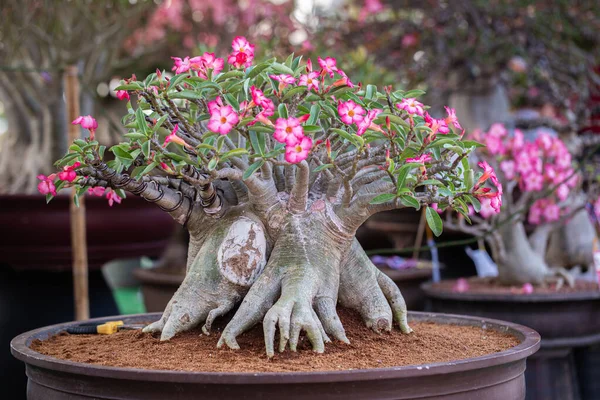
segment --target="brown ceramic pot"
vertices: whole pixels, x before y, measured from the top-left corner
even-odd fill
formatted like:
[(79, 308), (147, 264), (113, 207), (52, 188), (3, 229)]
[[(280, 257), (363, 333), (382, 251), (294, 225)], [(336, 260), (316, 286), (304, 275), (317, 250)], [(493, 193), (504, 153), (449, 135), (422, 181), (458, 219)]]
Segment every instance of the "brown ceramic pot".
[(600, 291), (565, 293), (549, 293), (524, 295), (510, 294), (457, 293), (440, 290), (430, 283), (421, 285), (428, 297), (431, 311), (475, 316), (505, 320), (530, 326), (542, 336), (541, 349), (535, 356), (529, 359), (526, 375), (528, 391), (527, 400), (577, 400), (581, 399), (573, 352), (574, 349), (600, 343)]
[[(213, 373), (132, 369), (77, 363), (45, 356), (30, 349), (29, 345), (36, 339), (43, 340), (77, 323), (59, 324), (18, 335), (11, 343), (12, 354), (25, 363), (28, 380), (28, 400), (119, 399), (123, 400), (144, 399), (236, 399), (371, 399), (435, 399), (456, 400), (461, 399), (520, 400), (525, 398), (525, 384), (524, 375), (526, 358), (538, 350), (540, 338), (536, 332), (527, 327), (495, 320), (424, 313), (409, 313), (409, 320), (431, 321), (442, 324), (457, 324), (483, 327), (511, 334), (519, 339), (520, 344), (506, 351), (475, 358), (418, 366), (359, 370), (291, 373)], [(126, 324), (160, 318), (160, 314), (144, 314), (125, 318)], [(94, 319), (102, 323), (111, 318)]]

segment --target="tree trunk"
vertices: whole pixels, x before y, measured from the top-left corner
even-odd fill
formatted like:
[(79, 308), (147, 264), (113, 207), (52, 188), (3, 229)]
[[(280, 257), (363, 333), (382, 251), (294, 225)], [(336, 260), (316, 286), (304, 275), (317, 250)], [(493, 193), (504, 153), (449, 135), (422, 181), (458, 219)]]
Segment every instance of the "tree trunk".
[(546, 259), (547, 264), (554, 267), (569, 267), (578, 266), (586, 267), (593, 264), (593, 241), (596, 236), (596, 232), (588, 215), (588, 211), (584, 209), (578, 212), (551, 234)]
[(505, 251), (498, 261), (498, 278), (501, 283), (509, 285), (521, 285), (525, 283), (538, 284), (542, 284), (549, 274), (549, 270), (542, 256), (535, 251), (531, 245), (527, 236), (522, 222), (518, 221), (511, 224), (507, 224), (499, 229), (504, 245)]

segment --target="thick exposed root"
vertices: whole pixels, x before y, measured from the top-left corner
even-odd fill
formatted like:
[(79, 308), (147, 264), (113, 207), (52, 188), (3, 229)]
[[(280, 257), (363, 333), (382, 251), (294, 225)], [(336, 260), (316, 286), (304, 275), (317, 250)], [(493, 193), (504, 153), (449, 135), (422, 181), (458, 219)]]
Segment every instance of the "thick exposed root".
[(202, 329), (205, 334), (209, 334), (211, 326), (216, 318), (227, 313), (241, 300), (265, 265), (268, 249), (263, 225), (248, 212), (235, 212), (217, 223), (200, 246), (195, 258), (189, 266), (185, 279), (167, 306), (160, 320), (145, 327), (143, 331), (149, 333), (161, 333), (161, 340), (168, 340), (178, 333), (191, 329), (204, 322)]
[(560, 290), (564, 285), (566, 283), (569, 287), (573, 288), (575, 285), (575, 278), (569, 271), (564, 268), (560, 267), (549, 268), (549, 273), (544, 280), (544, 284), (556, 284), (556, 291)]
[(252, 287), (235, 315), (223, 332), (217, 347), (225, 345), (233, 349), (239, 349), (236, 337), (262, 320), (265, 337), (266, 354), (271, 358), (274, 354), (275, 331), (279, 329), (279, 352), (284, 351), (288, 343), (291, 350), (296, 351), (301, 331), (305, 332), (312, 345), (314, 352), (324, 352), (324, 344), (330, 341), (329, 335), (336, 339), (349, 343), (335, 308), (339, 283), (339, 266), (344, 245), (330, 234), (318, 221), (311, 220), (300, 226), (300, 217), (294, 217), (279, 237), (264, 272)]
[(356, 239), (354, 239), (350, 251), (342, 263), (340, 279), (339, 300), (342, 306), (353, 309), (359, 312), (368, 327), (378, 332), (391, 330), (393, 321), (397, 323), (402, 333), (409, 333), (413, 330), (408, 326), (406, 304), (398, 287), (390, 278), (379, 270), (370, 260)]

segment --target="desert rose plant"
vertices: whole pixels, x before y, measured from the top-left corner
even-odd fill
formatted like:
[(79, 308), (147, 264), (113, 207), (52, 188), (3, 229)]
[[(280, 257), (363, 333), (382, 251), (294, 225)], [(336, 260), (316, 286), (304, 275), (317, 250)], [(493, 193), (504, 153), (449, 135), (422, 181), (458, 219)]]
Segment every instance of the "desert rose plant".
[[(126, 191), (155, 203), (189, 229), (190, 239), (186, 278), (158, 321), (145, 328), (145, 332), (160, 332), (162, 341), (200, 324), (207, 335), (214, 320), (239, 305), (237, 312), (222, 333), (218, 346), (238, 347), (235, 337), (259, 322), (263, 322), (267, 355), (273, 356), (276, 327), (280, 333), (279, 351), (296, 348), (301, 330), (306, 333), (316, 352), (322, 352), (329, 337), (348, 342), (336, 311), (336, 303), (358, 311), (373, 331), (390, 330), (395, 319), (402, 332), (409, 333), (405, 303), (396, 285), (373, 265), (354, 236), (363, 221), (379, 211), (408, 207), (427, 207), (427, 221), (437, 236), (442, 232), (442, 219), (428, 204), (446, 204), (467, 216), (468, 206), (488, 197), (500, 202), (498, 189), (488, 186), (489, 171), (474, 173), (466, 158), (479, 143), (462, 140), (462, 130), (451, 109), (445, 119), (431, 119), (424, 105), (415, 99), (419, 92), (403, 92), (352, 83), (333, 58), (319, 58), (316, 64), (291, 55), (282, 64), (274, 59), (254, 63), (254, 47), (242, 37), (233, 39), (233, 51), (224, 60), (212, 54), (174, 59), (174, 73), (170, 79), (160, 70), (141, 81), (129, 78), (118, 89), (122, 98), (137, 96), (137, 107), (130, 106), (123, 122), (128, 129), (125, 142), (110, 148), (116, 159), (104, 162), (105, 148), (91, 137), (71, 144), (71, 152), (56, 163), (62, 170), (57, 176), (41, 176), (40, 191), (51, 197), (61, 188), (74, 187), (77, 193), (109, 191), (109, 200), (119, 202)], [(93, 131), (96, 122), (89, 116), (73, 121)]]
[[(446, 214), (448, 221), (454, 228), (486, 238), (498, 267), (498, 280), (502, 283), (511, 285), (542, 284), (562, 278), (572, 285), (574, 279), (560, 266), (548, 266), (545, 259), (550, 234), (569, 219), (581, 212), (586, 219), (585, 204), (578, 196), (581, 180), (579, 174), (573, 169), (571, 156), (562, 140), (545, 133), (540, 133), (534, 141), (526, 141), (522, 132), (517, 129), (511, 135), (503, 124), (493, 124), (487, 132), (475, 132), (474, 136), (487, 146), (476, 151), (479, 166), (483, 168), (492, 181), (498, 182), (502, 188), (503, 208), (492, 199), (481, 199), (480, 215), (472, 215), (473, 225), (468, 225), (460, 218), (453, 218), (450, 213)], [(536, 228), (527, 236), (525, 222)], [(587, 237), (590, 245), (594, 237)]]

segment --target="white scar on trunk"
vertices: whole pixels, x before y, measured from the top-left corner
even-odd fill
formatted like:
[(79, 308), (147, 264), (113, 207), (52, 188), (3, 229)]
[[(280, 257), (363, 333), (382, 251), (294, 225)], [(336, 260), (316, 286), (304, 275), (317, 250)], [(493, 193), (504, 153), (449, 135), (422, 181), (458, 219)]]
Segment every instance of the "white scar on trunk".
[(233, 223), (217, 252), (217, 260), (220, 272), (226, 279), (235, 284), (246, 287), (251, 285), (262, 271), (267, 262), (266, 255), (267, 245), (264, 231), (261, 225), (246, 217), (241, 217)]

